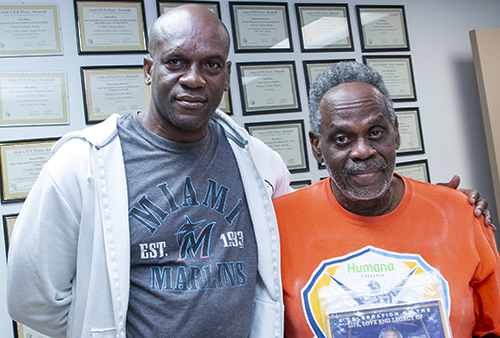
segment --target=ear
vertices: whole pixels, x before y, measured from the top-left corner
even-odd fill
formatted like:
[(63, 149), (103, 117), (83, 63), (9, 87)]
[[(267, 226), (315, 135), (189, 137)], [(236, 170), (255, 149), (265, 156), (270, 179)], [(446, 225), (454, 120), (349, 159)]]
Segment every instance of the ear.
[(318, 163), (322, 164), (324, 161), (320, 147), (320, 138), (313, 133), (314, 132), (309, 131), (309, 138), (313, 155)]
[(148, 55), (144, 57), (143, 65), (144, 75), (144, 80), (146, 85), (149, 86), (150, 86), (152, 81), (151, 79), (152, 73), (151, 75), (153, 64), (153, 59)]
[(231, 61), (227, 61), (227, 65), (226, 63), (227, 68), (226, 83), (225, 81), (224, 91), (228, 91), (230, 88), (230, 83), (231, 65), (232, 65)]
[(398, 120), (396, 116), (394, 123), (395, 137), (396, 150), (399, 149), (400, 145), (400, 138), (398, 126)]

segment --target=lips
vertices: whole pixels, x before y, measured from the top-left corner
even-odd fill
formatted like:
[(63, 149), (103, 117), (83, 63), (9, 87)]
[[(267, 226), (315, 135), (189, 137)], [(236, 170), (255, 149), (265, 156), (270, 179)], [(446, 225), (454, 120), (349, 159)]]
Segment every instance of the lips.
[(355, 163), (347, 165), (343, 168), (343, 173), (346, 178), (351, 178), (363, 185), (368, 184), (373, 181), (380, 172), (387, 168), (387, 162), (379, 160), (374, 161), (364, 163)]
[(180, 96), (176, 96), (176, 100), (180, 105), (184, 107), (193, 109), (202, 107), (205, 103), (206, 102), (206, 98), (202, 96), (192, 95), (178, 95)]

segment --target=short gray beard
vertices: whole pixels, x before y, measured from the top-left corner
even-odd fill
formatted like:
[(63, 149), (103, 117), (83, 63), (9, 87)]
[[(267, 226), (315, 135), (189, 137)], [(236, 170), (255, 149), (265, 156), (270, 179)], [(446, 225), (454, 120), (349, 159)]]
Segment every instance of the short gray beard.
[[(388, 164), (387, 162), (380, 160), (374, 160), (366, 163), (356, 163), (346, 166), (342, 171), (342, 173), (333, 172), (326, 162), (325, 163), (326, 168), (332, 180), (336, 186), (342, 193), (346, 199), (353, 201), (363, 200), (364, 201), (376, 199), (380, 197), (387, 192), (391, 185), (394, 168), (394, 164)], [(343, 183), (352, 173), (352, 171), (369, 169), (371, 168), (377, 168), (384, 172), (387, 178), (384, 184), (379, 189), (371, 191), (357, 191), (348, 185)]]

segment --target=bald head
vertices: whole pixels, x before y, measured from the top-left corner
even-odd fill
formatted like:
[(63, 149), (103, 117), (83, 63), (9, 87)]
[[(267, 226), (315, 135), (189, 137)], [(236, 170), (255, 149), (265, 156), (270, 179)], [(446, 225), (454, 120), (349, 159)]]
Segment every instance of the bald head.
[(199, 29), (209, 31), (220, 39), (220, 45), (227, 55), (229, 53), (230, 41), (229, 33), (225, 25), (219, 20), (215, 14), (203, 6), (193, 4), (190, 4), (177, 7), (160, 16), (153, 25), (149, 34), (149, 43), (150, 55), (154, 58), (159, 45), (171, 36), (174, 36), (185, 33), (185, 27), (191, 27), (191, 35), (196, 35)]

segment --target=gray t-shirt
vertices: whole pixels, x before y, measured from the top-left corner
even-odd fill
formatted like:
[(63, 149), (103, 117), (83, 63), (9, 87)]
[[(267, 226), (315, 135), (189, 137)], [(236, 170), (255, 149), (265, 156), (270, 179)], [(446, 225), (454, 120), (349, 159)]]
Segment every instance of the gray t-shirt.
[(236, 160), (221, 126), (212, 121), (207, 136), (196, 143), (176, 143), (161, 138), (146, 129), (136, 114), (128, 114), (118, 120), (118, 133), (123, 149), (129, 201), (129, 218), (131, 257), (129, 305), (127, 315), (127, 337), (248, 337), (251, 326), (257, 269), (257, 251), (255, 237)]

